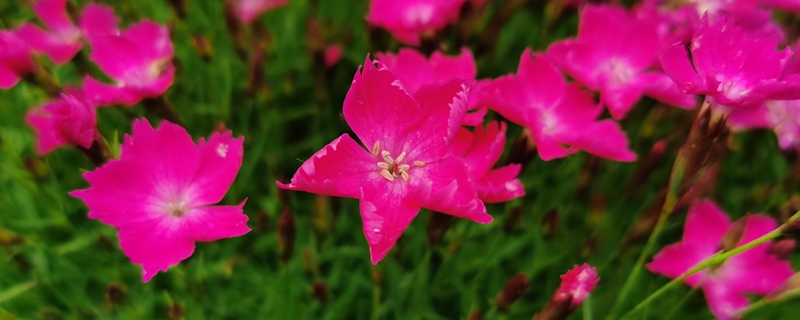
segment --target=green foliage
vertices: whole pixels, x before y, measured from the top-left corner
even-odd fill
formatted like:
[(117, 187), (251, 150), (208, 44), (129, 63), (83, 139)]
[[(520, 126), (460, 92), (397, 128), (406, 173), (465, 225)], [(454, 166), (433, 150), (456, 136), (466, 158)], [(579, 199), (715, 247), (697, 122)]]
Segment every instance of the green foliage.
[[(122, 255), (114, 229), (86, 217), (87, 207), (66, 192), (87, 187), (80, 174), (94, 168), (76, 149), (62, 148), (43, 158), (35, 156), (33, 132), (22, 121), (27, 110), (48, 100), (46, 93), (26, 82), (0, 94), (0, 319), (159, 319), (185, 312), (185, 319), (465, 319), (473, 309), (480, 309), (487, 319), (528, 319), (542, 308), (560, 283), (559, 274), (584, 261), (596, 266), (602, 280), (597, 290), (571, 318), (600, 319), (610, 311), (640, 252), (646, 237), (624, 242), (625, 235), (665, 188), (676, 152), (695, 113), (643, 101), (622, 123), (642, 160), (656, 140), (667, 139), (670, 148), (640, 186), (628, 184), (639, 165), (602, 161), (585, 154), (547, 162), (535, 159), (520, 176), (528, 195), (511, 203), (488, 206), (496, 221), (488, 226), (456, 219), (441, 242), (428, 248), (426, 230), (430, 213), (423, 210), (382, 263), (372, 266), (361, 226), (357, 200), (327, 198), (299, 192), (288, 193), (290, 208), (297, 220), (297, 237), (289, 262), (281, 263), (276, 228), (282, 205), (275, 180), (288, 180), (303, 160), (349, 129), (341, 116), (341, 105), (354, 74), (368, 53), (399, 47), (386, 33), (371, 39), (364, 18), (368, 5), (366, 1), (292, 1), (288, 6), (266, 14), (255, 22), (270, 34), (263, 67), (252, 71), (266, 81), (254, 90), (248, 90), (252, 77), (248, 59), (239, 56), (236, 43), (225, 26), (224, 1), (188, 1), (186, 18), (180, 20), (166, 1), (111, 1), (126, 24), (146, 18), (170, 25), (178, 70), (175, 83), (167, 95), (195, 138), (207, 136), (221, 123), (245, 140), (245, 160), (238, 177), (223, 203), (234, 204), (247, 197), (246, 211), (253, 231), (243, 237), (199, 244), (193, 256), (144, 285), (139, 268)], [(736, 135), (735, 149), (725, 157), (713, 197), (733, 218), (752, 212), (778, 213), (781, 204), (800, 189), (785, 183), (786, 175), (798, 168), (796, 158), (782, 156), (771, 132), (749, 132)], [(544, 49), (551, 41), (574, 34), (578, 18), (570, 10), (551, 28), (544, 27), (544, 3), (532, 1), (510, 16), (489, 49), (476, 55), (481, 78), (513, 73), (523, 48)], [(648, 307), (642, 319), (710, 319), (702, 294), (684, 286)], [(141, 106), (99, 109), (99, 129), (112, 145), (118, 145), (135, 117), (158, 118)], [(343, 45), (343, 61), (328, 70), (308, 50), (307, 26), (312, 15), (320, 20), (324, 40)], [(520, 272), (530, 277), (530, 287), (507, 314), (495, 309), (494, 298), (507, 279)], [(6, 29), (35, 18), (31, 11), (17, 1), (0, 2), (0, 21)], [(625, 305), (631, 306), (668, 281), (644, 271)], [(679, 240), (684, 210), (671, 217), (656, 248)], [(73, 64), (60, 67), (46, 65), (60, 84), (79, 84), (80, 73)], [(765, 308), (756, 315), (771, 319), (796, 317), (796, 308), (787, 302), (776, 308)], [(214, 48), (208, 60), (199, 55), (193, 43), (195, 36), (203, 36)], [(507, 1), (493, 0), (479, 22), (484, 28)], [(315, 299), (313, 283), (324, 282), (330, 292), (326, 301)], [(509, 148), (522, 128), (509, 125)], [(443, 40), (453, 52), (460, 46), (450, 34)], [(483, 44), (476, 35), (463, 44), (475, 49)], [(521, 219), (508, 214), (515, 208), (521, 209)], [(88, 58), (87, 47), (76, 60)], [(250, 38), (257, 29), (249, 29), (244, 36)]]

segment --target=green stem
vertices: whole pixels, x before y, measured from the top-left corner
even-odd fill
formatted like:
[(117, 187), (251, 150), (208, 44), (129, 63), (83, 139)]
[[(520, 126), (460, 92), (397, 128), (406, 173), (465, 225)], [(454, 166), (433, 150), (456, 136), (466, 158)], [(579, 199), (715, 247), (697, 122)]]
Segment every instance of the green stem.
[[(743, 245), (726, 252), (719, 252), (712, 256), (702, 261), (691, 268), (680, 276), (672, 280), (646, 298), (627, 313), (618, 319), (626, 319), (631, 317), (665, 292), (678, 285), (690, 276), (695, 274), (709, 267), (723, 263), (729, 258), (772, 240), (782, 235), (781, 229), (784, 227), (782, 226), (766, 234)], [(786, 223), (791, 223), (800, 217), (800, 210), (790, 218)]]
[(782, 294), (776, 299), (763, 298), (754, 303), (750, 305), (746, 308), (736, 312), (736, 315), (740, 317), (759, 309), (760, 309), (767, 305), (771, 304), (778, 303), (800, 297), (800, 289), (795, 289), (786, 292)]
[(381, 281), (375, 276), (380, 272), (376, 265), (372, 265), (373, 278), (374, 287), (373, 285), (372, 307), (372, 311), (371, 318), (373, 320), (377, 320), (381, 318), (380, 315), (381, 314), (380, 309)]
[(680, 187), (683, 173), (684, 163), (684, 158), (680, 153), (675, 162), (664, 203), (657, 222), (644, 248), (630, 273), (619, 294), (619, 297), (615, 303), (607, 319), (616, 319), (617, 314), (630, 294), (635, 282), (642, 270), (645, 262), (653, 248), (660, 233), (667, 219), (673, 210), (677, 202), (677, 192)]

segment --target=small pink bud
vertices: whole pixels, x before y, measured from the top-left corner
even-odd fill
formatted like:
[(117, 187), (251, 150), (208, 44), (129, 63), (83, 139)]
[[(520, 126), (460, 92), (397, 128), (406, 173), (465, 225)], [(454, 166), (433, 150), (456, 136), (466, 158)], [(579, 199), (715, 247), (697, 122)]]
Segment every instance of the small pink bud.
[(599, 281), (595, 267), (591, 267), (585, 263), (581, 266), (576, 266), (563, 275), (561, 275), (562, 283), (555, 294), (554, 299), (557, 301), (566, 301), (567, 299), (571, 299), (571, 308), (576, 308), (591, 292), (595, 287)]

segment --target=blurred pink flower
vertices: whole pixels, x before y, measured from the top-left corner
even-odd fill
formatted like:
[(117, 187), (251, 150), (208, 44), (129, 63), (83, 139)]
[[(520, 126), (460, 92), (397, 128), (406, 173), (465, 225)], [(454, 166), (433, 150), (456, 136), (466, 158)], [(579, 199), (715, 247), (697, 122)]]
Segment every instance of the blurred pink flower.
[(175, 69), (172, 63), (173, 47), (167, 28), (147, 20), (139, 21), (123, 31), (116, 29), (116, 18), (110, 10), (98, 5), (91, 5), (86, 8), (82, 17), (81, 25), (92, 49), (90, 59), (116, 82), (112, 84), (106, 84), (89, 77), (85, 78), (84, 89), (89, 99), (96, 102), (98, 106), (118, 104), (133, 105), (145, 98), (157, 97), (165, 92), (173, 83)]
[[(469, 80), (474, 80), (477, 72), (473, 55), (469, 49), (463, 48), (461, 54), (457, 56), (448, 56), (439, 51), (433, 52), (429, 59), (415, 49), (403, 48), (396, 55), (391, 53), (376, 53), (377, 59), (380, 61), (396, 75), (408, 92), (415, 93), (421, 86), (442, 81), (447, 81), (457, 78)], [(482, 105), (478, 95), (478, 86), (474, 86), (470, 92), (468, 112), (465, 117), (464, 124), (474, 126), (482, 123), (487, 108)]]
[(788, 48), (777, 52), (780, 39), (760, 32), (747, 32), (735, 25), (729, 16), (718, 19), (704, 18), (695, 33), (688, 52), (685, 44), (676, 44), (666, 49), (661, 56), (661, 62), (665, 71), (678, 85), (682, 92), (708, 95), (715, 102), (732, 108), (760, 106), (766, 100), (800, 99), (800, 75), (793, 74), (784, 75), (784, 65), (792, 56), (792, 50)]
[(335, 66), (339, 62), (342, 57), (342, 47), (337, 44), (331, 44), (326, 47), (323, 53), (324, 64), (328, 68)]
[(761, 0), (760, 3), (767, 7), (789, 12), (796, 14), (800, 13), (800, 1), (796, 0)]
[(48, 56), (57, 64), (64, 64), (71, 60), (81, 49), (83, 45), (81, 41), (82, 36), (82, 32), (69, 18), (66, 11), (67, 0), (40, 0), (34, 6), (34, 10), (40, 19), (49, 30), (45, 31), (35, 25), (27, 23), (20, 27), (19, 33), (35, 51), (40, 52)]
[(245, 23), (250, 23), (260, 15), (266, 12), (279, 7), (284, 6), (288, 3), (288, 0), (227, 0), (233, 8), (235, 16), (241, 21)]
[[(719, 266), (699, 272), (687, 278), (684, 282), (690, 286), (701, 286), (712, 313), (719, 319), (735, 319), (734, 313), (748, 305), (747, 294), (766, 295), (778, 287), (794, 273), (789, 263), (769, 254), (770, 243), (765, 243), (730, 258)], [(682, 241), (667, 246), (653, 258), (653, 261), (646, 266), (650, 271), (673, 279), (678, 277), (703, 260), (712, 256), (722, 248), (722, 241), (728, 231), (732, 231), (732, 224), (728, 217), (713, 202), (706, 200), (694, 204), (687, 215)], [(751, 241), (773, 230), (778, 226), (773, 218), (760, 214), (745, 216), (745, 222), (741, 239), (737, 246)]]
[(583, 90), (575, 83), (568, 84), (556, 68), (542, 55), (533, 53), (527, 48), (521, 57), (517, 74), (498, 78), (485, 91), (488, 106), (509, 120), (530, 130), (541, 158), (547, 160), (564, 157), (581, 150), (606, 158), (619, 161), (634, 161), (637, 155), (629, 149), (626, 136), (617, 123), (610, 119), (596, 121), (603, 108), (594, 102), (590, 93)]
[(22, 77), (34, 70), (35, 66), (31, 54), (31, 49), (27, 43), (16, 31), (0, 30), (0, 88), (4, 89), (8, 89), (16, 85)]
[(438, 30), (457, 20), (460, 13), (460, 9), (465, 0), (371, 0), (370, 11), (365, 19), (372, 25), (381, 27), (387, 30), (402, 43), (416, 46), (420, 44), (420, 36), (424, 34)]
[(121, 147), (121, 156), (119, 160), (112, 160), (94, 171), (85, 173), (84, 177), (90, 185), (88, 189), (72, 191), (70, 195), (83, 200), (90, 209), (88, 216), (119, 229), (120, 246), (130, 261), (143, 267), (143, 279), (146, 283), (159, 271), (164, 271), (192, 255), (196, 241), (214, 241), (219, 239), (240, 236), (250, 231), (246, 224), (248, 217), (242, 213), (243, 203), (233, 206), (211, 206), (220, 201), (229, 189), (242, 163), (243, 151), (242, 146), (243, 138), (233, 139), (230, 132), (212, 134), (208, 141), (201, 139), (196, 145), (187, 131), (180, 126), (164, 121), (159, 129), (154, 129), (146, 119), (133, 122), (133, 136), (125, 136), (125, 142)]
[(26, 123), (36, 131), (37, 137), (36, 152), (41, 156), (49, 153), (55, 149), (65, 145), (74, 145), (86, 149), (90, 148), (97, 134), (96, 129), (96, 112), (94, 106), (87, 102), (77, 93), (63, 94), (57, 99), (42, 106), (30, 110), (26, 116)]
[(496, 169), (491, 169), (502, 154), (505, 144), (506, 124), (498, 122), (492, 122), (487, 125), (485, 130), (480, 126), (476, 126), (475, 130), (471, 132), (464, 127), (460, 128), (453, 143), (454, 156), (461, 156), (467, 166), (469, 176), (481, 200), (486, 203), (498, 203), (525, 196), (525, 189), (517, 178), (522, 167), (518, 164), (512, 164)]
[(780, 147), (785, 150), (796, 150), (800, 151), (800, 100), (768, 100), (760, 108), (741, 108), (731, 110), (728, 117), (728, 122), (733, 129), (738, 130), (751, 129), (758, 128), (774, 130)]
[(585, 263), (581, 266), (575, 265), (574, 268), (561, 275), (562, 282), (555, 294), (554, 299), (560, 302), (569, 299), (571, 300), (570, 307), (574, 309), (582, 303), (582, 302), (594, 289), (600, 280), (596, 272), (596, 268)]
[(674, 83), (663, 72), (650, 68), (658, 59), (661, 48), (661, 41), (658, 30), (660, 23), (656, 20), (639, 18), (622, 7), (607, 5), (586, 5), (581, 12), (577, 38), (554, 42), (547, 50), (547, 57), (563, 71), (591, 90), (600, 91), (602, 101), (614, 118), (621, 119), (630, 111), (643, 94), (667, 104), (684, 108), (693, 108), (696, 104), (694, 95), (682, 93)]
[(422, 207), (435, 211), (483, 223), (492, 221), (471, 183), (466, 166), (461, 158), (453, 155), (451, 146), (465, 114), (468, 88), (462, 79), (420, 87), (412, 96), (389, 69), (379, 63), (377, 68), (368, 58), (361, 71), (355, 74), (353, 82), (344, 102), (343, 111), (345, 120), (362, 143), (358, 143), (345, 133), (316, 153), (301, 166), (288, 184), (276, 183), (282, 188), (326, 195), (359, 199), (364, 232), (369, 245), (372, 263), (378, 263), (392, 247)]

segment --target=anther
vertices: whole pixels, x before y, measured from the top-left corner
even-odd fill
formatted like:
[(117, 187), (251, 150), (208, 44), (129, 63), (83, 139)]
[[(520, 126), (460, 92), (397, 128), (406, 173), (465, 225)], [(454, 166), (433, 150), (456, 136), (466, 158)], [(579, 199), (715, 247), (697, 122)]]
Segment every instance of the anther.
[(414, 165), (418, 167), (424, 167), (426, 164), (424, 162), (420, 161), (414, 161)]
[(386, 169), (385, 169), (380, 172), (381, 176), (390, 181), (394, 181), (394, 176)]
[(410, 168), (411, 167), (407, 164), (403, 164), (399, 166), (398, 165), (398, 169), (397, 167), (399, 173), (407, 172)]
[(396, 164), (397, 163), (403, 162), (402, 161), (406, 155), (406, 153), (404, 150), (395, 160)]
[(381, 154), (383, 158), (386, 162), (387, 163), (395, 163), (394, 159), (391, 157), (389, 152), (385, 150), (381, 152)]
[(372, 154), (373, 156), (377, 156), (379, 154), (380, 148), (380, 142), (378, 141), (377, 140), (373, 146), (372, 150)]
[(390, 167), (391, 166), (387, 163), (385, 162), (378, 162), (377, 164), (380, 168), (388, 170)]
[(402, 172), (400, 173), (402, 174), (400, 174), (403, 179), (407, 182), (410, 180), (410, 176), (409, 176), (408, 172), (404, 171)]

